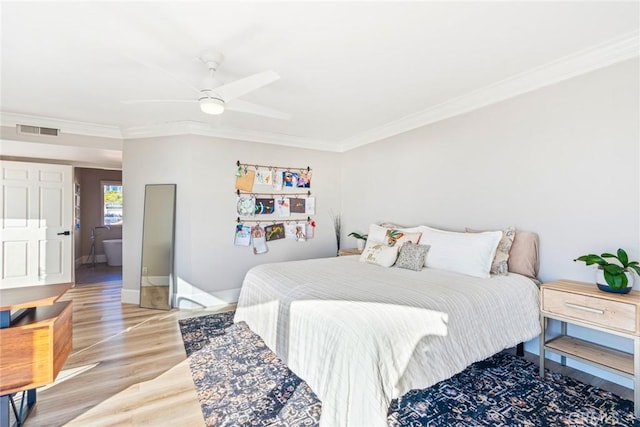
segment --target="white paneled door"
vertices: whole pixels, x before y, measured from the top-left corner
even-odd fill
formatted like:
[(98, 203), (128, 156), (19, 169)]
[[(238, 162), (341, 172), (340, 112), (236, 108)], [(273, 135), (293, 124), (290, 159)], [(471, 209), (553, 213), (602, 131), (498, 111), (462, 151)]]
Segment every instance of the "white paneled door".
[(11, 288), (24, 286), (71, 282), (72, 273), (73, 225), (72, 211), (73, 203), (72, 166), (8, 161), (0, 161), (2, 184), (0, 203), (2, 210), (2, 223), (0, 227), (0, 252), (1, 270), (0, 288)]

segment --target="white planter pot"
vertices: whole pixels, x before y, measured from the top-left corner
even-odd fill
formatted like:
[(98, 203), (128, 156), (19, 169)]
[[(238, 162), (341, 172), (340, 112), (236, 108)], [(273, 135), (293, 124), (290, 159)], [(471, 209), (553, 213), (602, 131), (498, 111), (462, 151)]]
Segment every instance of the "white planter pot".
[(366, 243), (366, 240), (360, 239), (356, 239), (357, 241), (357, 248), (359, 251), (363, 251), (365, 247)]
[(597, 268), (596, 271), (596, 283), (599, 289), (604, 290), (609, 292), (620, 293), (629, 293), (634, 284), (634, 276), (632, 272), (624, 272), (628, 279), (627, 288), (621, 289), (614, 289), (609, 286), (605, 279), (604, 274), (604, 270)]

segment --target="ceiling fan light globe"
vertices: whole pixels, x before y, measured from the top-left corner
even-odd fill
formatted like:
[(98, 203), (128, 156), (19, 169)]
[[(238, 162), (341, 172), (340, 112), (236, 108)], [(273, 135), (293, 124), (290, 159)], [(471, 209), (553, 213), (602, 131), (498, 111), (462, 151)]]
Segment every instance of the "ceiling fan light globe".
[(202, 111), (207, 114), (214, 115), (218, 115), (223, 113), (225, 109), (225, 106), (223, 101), (219, 99), (215, 98), (203, 98), (199, 100), (200, 106)]

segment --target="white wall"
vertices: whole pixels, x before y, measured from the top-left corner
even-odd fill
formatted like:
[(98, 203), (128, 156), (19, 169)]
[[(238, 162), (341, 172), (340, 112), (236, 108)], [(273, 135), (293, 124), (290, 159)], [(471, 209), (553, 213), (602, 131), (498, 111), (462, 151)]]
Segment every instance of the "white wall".
[[(124, 203), (123, 248), (124, 254), (123, 277), (123, 301), (137, 303), (139, 292), (143, 208), (145, 184), (177, 183), (175, 264), (178, 283), (178, 298), (181, 307), (194, 307), (200, 304), (208, 306), (236, 301), (245, 274), (252, 266), (264, 263), (335, 255), (335, 240), (329, 211), (339, 212), (340, 193), (340, 154), (279, 146), (195, 136), (178, 136), (125, 141), (124, 146), (123, 173)], [(237, 197), (234, 192), (236, 165), (237, 159), (244, 163), (299, 167), (309, 166), (313, 169), (312, 194), (316, 199), (316, 238), (303, 243), (286, 240), (268, 242), (269, 252), (263, 255), (253, 255), (250, 248), (233, 246)]]
[(420, 223), (459, 230), (467, 226), (479, 228), (498, 228), (511, 225), (540, 234), (541, 280), (550, 280), (564, 277), (591, 281), (592, 272), (572, 259), (587, 252), (613, 251), (623, 246), (633, 259), (640, 259), (640, 157), (638, 61), (632, 60), (454, 118), (345, 153), (343, 159), (343, 205), (345, 231), (366, 231), (369, 223), (384, 220), (409, 225)]
[[(633, 260), (640, 260), (640, 159), (639, 62), (634, 59), (478, 110), (348, 152), (343, 155), (343, 179), (342, 204), (344, 230), (365, 232), (371, 222), (388, 221), (406, 225), (424, 224), (461, 231), (466, 226), (478, 228), (502, 228), (509, 225), (537, 232), (540, 237), (540, 280), (547, 281), (563, 278), (593, 282), (595, 271), (571, 260), (582, 254), (611, 252), (620, 247), (625, 248)], [(630, 351), (630, 342), (606, 337), (610, 344)], [(527, 350), (535, 351), (535, 345), (529, 343)], [(640, 279), (636, 278), (636, 288), (640, 288)]]

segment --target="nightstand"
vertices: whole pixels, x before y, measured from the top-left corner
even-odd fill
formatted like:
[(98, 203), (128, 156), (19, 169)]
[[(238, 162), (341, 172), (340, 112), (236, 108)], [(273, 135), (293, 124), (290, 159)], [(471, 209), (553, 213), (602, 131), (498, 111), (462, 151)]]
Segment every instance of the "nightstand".
[[(545, 351), (549, 351), (560, 355), (563, 366), (567, 357), (610, 371), (634, 380), (634, 415), (640, 417), (640, 291), (633, 291), (625, 295), (604, 292), (597, 289), (595, 284), (563, 280), (543, 284), (540, 289), (541, 295), (540, 375), (544, 377)], [(627, 353), (567, 335), (567, 323), (621, 336), (634, 341), (634, 354)], [(558, 337), (546, 338), (547, 319), (555, 319), (561, 321), (561, 332)]]
[(361, 255), (362, 251), (356, 248), (350, 248), (348, 249), (340, 249), (338, 252), (338, 256)]

